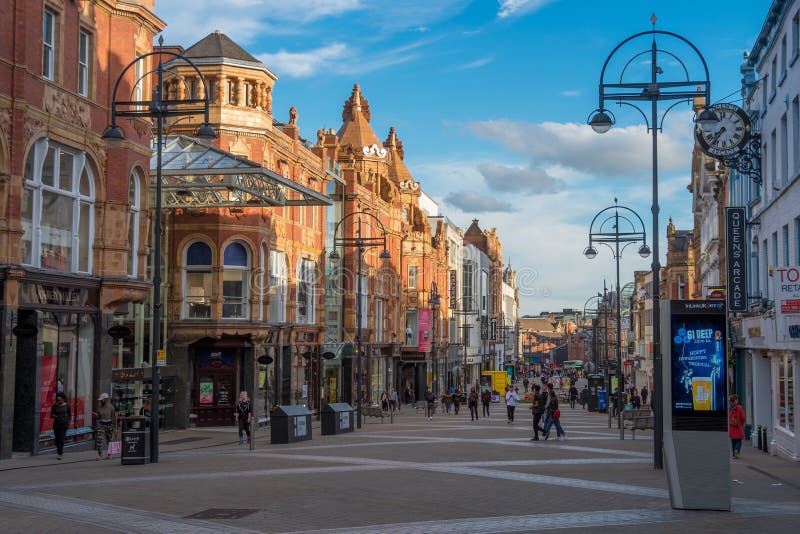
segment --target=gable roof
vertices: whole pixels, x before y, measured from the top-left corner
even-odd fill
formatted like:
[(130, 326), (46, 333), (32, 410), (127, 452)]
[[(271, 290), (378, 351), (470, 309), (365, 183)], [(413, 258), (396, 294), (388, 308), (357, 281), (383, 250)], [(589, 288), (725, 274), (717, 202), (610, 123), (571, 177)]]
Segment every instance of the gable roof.
[(187, 49), (183, 54), (186, 58), (225, 58), (263, 64), (258, 60), (242, 48), (225, 34), (217, 30), (211, 33)]

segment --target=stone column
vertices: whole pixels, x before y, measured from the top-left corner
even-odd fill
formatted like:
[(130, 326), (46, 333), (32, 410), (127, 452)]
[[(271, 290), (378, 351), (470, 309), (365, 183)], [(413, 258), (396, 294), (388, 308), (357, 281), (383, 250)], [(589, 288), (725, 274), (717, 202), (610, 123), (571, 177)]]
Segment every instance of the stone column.
[[(204, 86), (202, 78), (198, 77), (197, 76), (197, 81), (196, 83), (197, 87), (197, 91), (196, 98), (199, 99), (204, 99), (205, 97), (205, 86)], [(208, 83), (208, 80), (205, 82)]]
[(186, 78), (183, 76), (179, 76), (175, 82), (176, 88), (176, 95), (175, 95), (178, 100), (186, 100)]
[(247, 105), (246, 99), (245, 88), (245, 81), (244, 77), (238, 77), (237, 80), (236, 92), (237, 90), (236, 99), (236, 105), (242, 107)]
[(221, 104), (228, 104), (228, 96), (227, 77), (225, 74), (221, 74), (218, 79), (218, 83), (217, 102)]

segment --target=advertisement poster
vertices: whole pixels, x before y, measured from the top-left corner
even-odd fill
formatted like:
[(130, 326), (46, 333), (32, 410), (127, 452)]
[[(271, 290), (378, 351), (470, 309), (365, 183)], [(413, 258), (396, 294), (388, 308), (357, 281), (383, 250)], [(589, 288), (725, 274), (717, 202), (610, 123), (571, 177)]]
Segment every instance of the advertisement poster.
[(40, 393), (40, 432), (45, 432), (53, 430), (52, 420), (50, 416), (51, 409), (55, 402), (55, 395), (57, 391), (57, 356), (45, 354), (41, 358), (41, 373), (39, 395)]
[(294, 437), (305, 437), (307, 434), (307, 429), (306, 418), (301, 416), (301, 417), (293, 417), (294, 423)]
[(418, 314), (418, 348), (419, 352), (430, 352), (431, 348), (431, 331), (432, 315), (431, 310), (421, 309)]
[(672, 317), (672, 390), (673, 412), (681, 414), (701, 412), (726, 412), (725, 320), (724, 315), (716, 316), (681, 316), (677, 315)]
[(204, 405), (213, 404), (213, 395), (214, 383), (210, 381), (206, 382), (200, 382), (199, 404)]
[(775, 303), (777, 326), (777, 340), (787, 342), (800, 340), (800, 267), (786, 267), (782, 268), (775, 268), (774, 274), (775, 286)]

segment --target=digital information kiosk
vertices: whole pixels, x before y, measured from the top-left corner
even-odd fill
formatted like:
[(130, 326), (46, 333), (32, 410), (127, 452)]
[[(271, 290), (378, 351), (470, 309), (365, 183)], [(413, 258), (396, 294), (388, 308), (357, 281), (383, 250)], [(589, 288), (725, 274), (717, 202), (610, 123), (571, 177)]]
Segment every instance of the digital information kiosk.
[(672, 508), (681, 509), (731, 510), (730, 444), (727, 420), (727, 389), (726, 317), (724, 301), (680, 301), (661, 301), (662, 335), (664, 453)]

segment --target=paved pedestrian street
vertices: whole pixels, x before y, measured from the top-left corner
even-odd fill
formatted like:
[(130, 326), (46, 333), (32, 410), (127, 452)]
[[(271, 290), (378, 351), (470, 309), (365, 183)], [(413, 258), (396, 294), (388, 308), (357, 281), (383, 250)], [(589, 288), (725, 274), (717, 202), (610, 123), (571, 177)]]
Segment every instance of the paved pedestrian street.
[(732, 468), (734, 500), (732, 512), (679, 511), (670, 508), (664, 472), (652, 469), (652, 432), (640, 432), (635, 440), (619, 441), (617, 429), (609, 429), (607, 415), (561, 408), (568, 441), (531, 441), (530, 411), (519, 405), (515, 424), (506, 424), (504, 405), (493, 405), (493, 417), (471, 422), (465, 409), (459, 416), (438, 414), (430, 421), (406, 407), (392, 422), (369, 418), (360, 432), (322, 437), (315, 422), (313, 440), (289, 445), (269, 445), (268, 431), (259, 431), (254, 451), (239, 445), (234, 429), (197, 429), (162, 434), (160, 463), (125, 467), (117, 461), (94, 461), (92, 451), (68, 451), (61, 463), (52, 455), (18, 457), (0, 463), (0, 514), (3, 532), (121, 532), (430, 533), (532, 532), (555, 529), (578, 532), (590, 527), (613, 532), (640, 532), (644, 528), (657, 532), (795, 532), (800, 515), (800, 466), (746, 446)]

